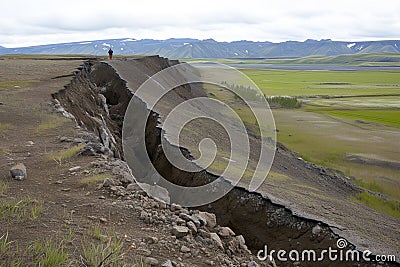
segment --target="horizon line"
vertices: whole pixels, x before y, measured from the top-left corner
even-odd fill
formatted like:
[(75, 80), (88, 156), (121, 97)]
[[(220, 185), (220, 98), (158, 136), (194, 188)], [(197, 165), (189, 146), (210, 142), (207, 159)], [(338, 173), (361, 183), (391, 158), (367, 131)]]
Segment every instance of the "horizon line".
[(288, 42), (298, 42), (303, 43), (307, 41), (316, 41), (321, 42), (321, 41), (344, 42), (368, 42), (391, 41), (400, 41), (400, 36), (399, 39), (394, 38), (386, 39), (373, 38), (369, 40), (365, 39), (355, 40), (335, 40), (330, 38), (326, 38), (316, 39), (308, 38), (302, 41), (298, 40), (290, 40), (290, 39), (283, 41), (272, 41), (264, 40), (266, 41), (248, 40), (244, 39), (240, 40), (228, 41), (218, 41), (213, 38), (200, 39), (188, 37), (180, 37), (178, 38), (174, 37), (163, 39), (159, 39), (147, 38), (137, 39), (130, 37), (123, 38), (119, 38), (99, 39), (85, 40), (55, 43), (48, 43), (32, 45), (24, 46), (13, 46), (11, 47), (0, 45), (1, 46), (7, 49), (11, 49), (24, 48), (41, 46), (54, 45), (68, 44), (73, 43), (79, 43), (99, 41), (116, 40), (128, 40), (136, 41), (147, 40), (161, 41), (165, 41), (173, 39), (179, 40), (180, 39), (190, 39), (198, 41), (203, 41), (212, 40), (219, 43), (229, 43), (240, 42), (247, 41), (245, 42), (264, 43), (271, 43), (276, 44)]

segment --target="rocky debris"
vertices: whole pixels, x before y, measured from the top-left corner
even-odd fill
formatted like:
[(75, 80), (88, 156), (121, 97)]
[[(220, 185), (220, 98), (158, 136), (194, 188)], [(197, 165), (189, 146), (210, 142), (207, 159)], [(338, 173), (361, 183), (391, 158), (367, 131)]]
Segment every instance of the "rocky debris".
[[(135, 251), (146, 258), (149, 266), (172, 266), (176, 267), (191, 266), (183, 262), (190, 259), (197, 261), (197, 258), (205, 257), (206, 259), (213, 258), (206, 263), (203, 259), (203, 262), (211, 266), (246, 266), (254, 259), (247, 247), (244, 239), (242, 235), (237, 236), (229, 227), (220, 227), (217, 223), (215, 214), (196, 210), (189, 210), (176, 204), (167, 204), (158, 201), (147, 195), (139, 185), (135, 182), (124, 186), (118, 179), (106, 178), (99, 189), (117, 199), (110, 205), (121, 205), (125, 206), (127, 211), (134, 211), (141, 220), (149, 226), (149, 229), (165, 229), (169, 235), (160, 237), (154, 232), (143, 238), (137, 244), (141, 247)], [(115, 168), (114, 163), (106, 162), (102, 158), (90, 164), (109, 170)], [(158, 258), (159, 254), (151, 252), (163, 250), (167, 249), (177, 256), (173, 259), (168, 259)], [(150, 265), (156, 263), (150, 259), (158, 260), (156, 265)], [(143, 231), (148, 232), (147, 227)], [(113, 159), (107, 159), (108, 162)]]
[(161, 267), (174, 267), (171, 261), (171, 260), (168, 259), (168, 260), (163, 263), (162, 263)]
[(154, 244), (158, 243), (158, 238), (156, 237), (150, 236), (152, 237), (148, 237), (147, 239), (147, 243), (150, 244)]
[(220, 238), (218, 235), (219, 234), (214, 233), (210, 233), (210, 239), (214, 241), (217, 246), (222, 249), (224, 249), (224, 247)]
[(159, 200), (166, 203), (170, 203), (170, 199), (169, 192), (164, 188), (157, 185), (151, 185), (144, 183), (138, 183), (141, 188), (148, 194), (152, 196), (154, 196)]
[(199, 212), (197, 216), (205, 221), (208, 228), (214, 228), (217, 224), (216, 218), (215, 214), (207, 212), (201, 212), (203, 211)]
[(192, 234), (196, 234), (198, 230), (197, 229), (196, 225), (191, 221), (190, 221), (186, 223), (187, 227), (188, 227)]
[(248, 263), (247, 266), (248, 267), (259, 267), (259, 264), (257, 262), (253, 261), (252, 261)]
[(188, 246), (183, 245), (180, 250), (182, 253), (190, 253), (191, 252), (190, 248), (186, 247)]
[(35, 143), (32, 141), (28, 141), (26, 145), (28, 147), (30, 147), (34, 145)]
[(87, 142), (84, 147), (80, 153), (81, 154), (83, 155), (94, 156), (101, 154), (109, 156), (113, 154), (112, 153), (110, 150), (100, 143)]
[(312, 230), (312, 234), (314, 235), (318, 235), (322, 232), (322, 228), (318, 225), (317, 225), (313, 227)]
[(81, 169), (81, 166), (74, 166), (76, 167), (69, 168), (68, 171), (70, 172), (74, 172)]
[[(274, 259), (272, 258), (267, 258), (266, 262), (265, 260), (266, 267), (277, 267), (277, 266)], [(296, 266), (294, 262), (293, 266)], [(297, 265), (298, 266), (301, 264)]]
[(152, 254), (150, 250), (145, 248), (140, 248), (142, 249), (138, 249), (137, 252), (138, 254), (146, 256), (150, 256)]
[(117, 182), (113, 179), (109, 178), (105, 178), (103, 182), (102, 187), (109, 187), (117, 185)]
[(235, 233), (228, 227), (221, 227), (218, 232), (218, 235), (221, 237), (225, 238), (231, 236), (235, 236)]
[(159, 265), (159, 261), (156, 259), (151, 257), (147, 257), (145, 260), (145, 263), (151, 266), (157, 266)]
[(240, 248), (247, 250), (247, 246), (246, 246), (244, 237), (241, 235), (237, 236), (236, 235), (236, 240), (238, 241)]
[(27, 173), (26, 166), (22, 163), (18, 163), (10, 168), (10, 173), (11, 177), (17, 180), (23, 180), (27, 178)]
[(176, 236), (177, 238), (181, 238), (189, 234), (190, 232), (189, 228), (185, 226), (174, 226), (171, 231), (172, 235)]
[(57, 111), (57, 112), (61, 113), (64, 117), (74, 120), (76, 123), (76, 120), (74, 116), (70, 113), (65, 110), (64, 107), (62, 107), (58, 99), (53, 99), (53, 102), (52, 103), (55, 108)]

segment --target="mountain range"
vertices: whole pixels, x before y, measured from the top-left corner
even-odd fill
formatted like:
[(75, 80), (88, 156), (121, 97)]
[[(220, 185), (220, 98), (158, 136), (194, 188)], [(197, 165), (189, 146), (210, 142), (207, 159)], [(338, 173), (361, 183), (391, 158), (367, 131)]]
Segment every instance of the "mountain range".
[(210, 39), (202, 40), (185, 38), (161, 40), (145, 39), (138, 40), (130, 38), (123, 39), (113, 39), (77, 42), (54, 44), (15, 48), (10, 48), (0, 47), (0, 54), (79, 54), (106, 55), (110, 47), (113, 49), (115, 55), (125, 54), (156, 54), (170, 58), (271, 58), (294, 57), (301, 57), (314, 55), (331, 56), (346, 54), (375, 53), (387, 52), (396, 53), (400, 53), (400, 40), (369, 41), (359, 42), (333, 41), (329, 39), (315, 40), (309, 39), (303, 42), (295, 41), (288, 41), (279, 43), (246, 41), (220, 42)]

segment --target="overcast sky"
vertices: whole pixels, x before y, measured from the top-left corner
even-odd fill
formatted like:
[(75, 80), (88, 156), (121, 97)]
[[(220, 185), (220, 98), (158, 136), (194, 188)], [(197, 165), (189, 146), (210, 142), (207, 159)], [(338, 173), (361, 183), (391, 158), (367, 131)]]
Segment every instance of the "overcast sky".
[(0, 45), (10, 47), (100, 39), (123, 38), (133, 38), (138, 39), (149, 38), (156, 39), (179, 38), (184, 37), (202, 39), (212, 38), (218, 41), (246, 40), (279, 42), (288, 40), (327, 39), (353, 41), (391, 39), (400, 39), (400, 1), (379, 0), (336, 0), (332, 1), (316, 0), (248, 0), (244, 1), (208, 0), (193, 1), (187, 0), (173, 0), (159, 1), (143, 0), (137, 1), (127, 0), (97, 1), (89, 0), (36, 0), (32, 1), (20, 0), (10, 0), (1, 4), (0, 29)]

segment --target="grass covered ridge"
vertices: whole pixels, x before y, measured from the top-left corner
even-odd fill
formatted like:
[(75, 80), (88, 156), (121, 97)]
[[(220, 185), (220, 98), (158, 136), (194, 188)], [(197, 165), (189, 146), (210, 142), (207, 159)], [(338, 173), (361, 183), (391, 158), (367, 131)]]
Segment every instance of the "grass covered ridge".
[(374, 195), (371, 194), (367, 192), (362, 192), (364, 193), (357, 194), (353, 199), (362, 203), (376, 210), (380, 211), (397, 218), (400, 218), (400, 204), (398, 201), (392, 200), (385, 200), (378, 196)]

